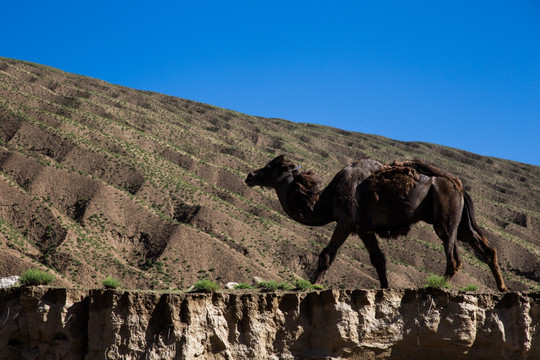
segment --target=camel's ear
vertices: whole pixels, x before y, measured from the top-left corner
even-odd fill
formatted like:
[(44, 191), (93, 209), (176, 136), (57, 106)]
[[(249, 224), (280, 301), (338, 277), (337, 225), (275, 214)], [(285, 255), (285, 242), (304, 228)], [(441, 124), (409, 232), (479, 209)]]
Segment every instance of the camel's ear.
[(285, 156), (286, 155), (282, 154), (278, 156), (272, 161), (279, 162), (284, 162), (285, 158)]
[(294, 163), (290, 161), (285, 159), (285, 155), (282, 154), (272, 160), (270, 164), (275, 167), (275, 166), (279, 167), (281, 171), (286, 171), (294, 169), (295, 167)]
[(278, 156), (271, 161), (270, 162), (269, 164), (275, 164), (282, 165), (285, 161), (285, 156), (286, 155), (282, 154)]

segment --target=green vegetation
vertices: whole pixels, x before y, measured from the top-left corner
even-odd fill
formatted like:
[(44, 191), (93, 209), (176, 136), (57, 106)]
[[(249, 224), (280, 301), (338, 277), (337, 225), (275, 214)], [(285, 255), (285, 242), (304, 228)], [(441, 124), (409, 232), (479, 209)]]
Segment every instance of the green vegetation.
[(467, 286), (459, 289), (461, 291), (477, 291), (478, 287), (475, 285), (471, 284)]
[(219, 285), (213, 281), (205, 279), (196, 282), (192, 287), (190, 291), (191, 292), (203, 292), (208, 293), (215, 292), (220, 289)]
[(261, 281), (261, 282), (257, 284), (257, 287), (262, 290), (265, 291), (274, 291), (278, 289), (279, 285), (276, 281)]
[(257, 287), (263, 291), (266, 291), (287, 290), (285, 291), (294, 289), (294, 288), (290, 283), (284, 282), (279, 283), (275, 281), (271, 280), (269, 281), (263, 281), (258, 284), (257, 283)]
[(312, 284), (307, 280), (303, 279), (299, 279), (294, 282), (294, 283), (295, 288), (298, 290), (306, 290), (311, 288)]
[(424, 287), (427, 288), (439, 288), (450, 289), (451, 287), (446, 278), (442, 276), (434, 275), (436, 274), (430, 274), (426, 279), (426, 283)]
[(55, 280), (55, 276), (51, 273), (47, 271), (42, 271), (38, 269), (29, 269), (22, 273), (20, 277), (19, 282), (22, 286), (28, 286), (47, 285)]
[(120, 281), (110, 276), (108, 276), (102, 281), (102, 285), (107, 289), (113, 289), (120, 288), (122, 285)]
[(322, 290), (325, 288), (321, 285), (315, 285), (311, 284), (308, 280), (302, 279), (297, 279), (292, 284), (288, 282), (267, 281), (263, 281), (257, 284), (257, 288), (261, 289), (263, 291), (273, 291), (280, 290), (289, 291), (294, 290), (298, 291), (309, 290)]
[(538, 285), (534, 285), (530, 287), (530, 290), (536, 292), (540, 292), (540, 284), (536, 284)]
[(240, 283), (236, 285), (235, 284), (234, 289), (244, 290), (242, 289), (252, 289), (254, 288), (250, 285), (245, 283)]
[[(291, 283), (286, 281), (278, 282), (273, 280), (267, 281), (262, 281), (256, 285), (256, 288), (262, 291), (266, 292), (270, 292), (279, 290), (288, 291), (322, 290), (325, 288), (321, 285), (315, 285), (311, 284), (308, 280), (302, 279), (297, 279)], [(243, 289), (247, 290), (254, 289), (254, 287), (248, 284), (240, 283), (235, 286), (234, 289)]]
[(299, 279), (293, 282), (295, 290), (300, 290), (298, 291), (307, 290), (322, 290), (325, 288), (321, 285), (315, 284), (317, 285), (312, 284), (307, 280), (303, 279)]

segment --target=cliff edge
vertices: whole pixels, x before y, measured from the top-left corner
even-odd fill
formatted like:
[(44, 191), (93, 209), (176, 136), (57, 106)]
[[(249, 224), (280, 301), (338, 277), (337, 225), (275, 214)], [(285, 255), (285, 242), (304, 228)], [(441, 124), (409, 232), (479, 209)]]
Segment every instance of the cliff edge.
[(281, 293), (223, 292), (208, 294), (164, 293), (100, 290), (79, 290), (35, 287), (0, 289), (0, 359), (194, 359), (325, 359), (332, 358), (355, 359), (492, 359), (540, 359), (540, 293), (478, 294), (433, 289), (349, 290), (330, 290), (318, 292), (285, 292)]

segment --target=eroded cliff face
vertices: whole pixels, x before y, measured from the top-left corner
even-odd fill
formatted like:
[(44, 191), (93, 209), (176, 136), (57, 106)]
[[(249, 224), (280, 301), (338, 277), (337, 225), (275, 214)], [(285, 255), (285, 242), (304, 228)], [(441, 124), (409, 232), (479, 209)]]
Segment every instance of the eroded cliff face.
[(332, 358), (365, 359), (377, 358), (384, 359), (540, 359), (540, 293), (479, 294), (450, 292), (439, 290), (381, 290), (327, 291), (307, 293), (245, 293), (183, 294), (35, 288), (11, 288), (0, 290), (0, 358), (5, 359), (260, 359), (323, 359)]

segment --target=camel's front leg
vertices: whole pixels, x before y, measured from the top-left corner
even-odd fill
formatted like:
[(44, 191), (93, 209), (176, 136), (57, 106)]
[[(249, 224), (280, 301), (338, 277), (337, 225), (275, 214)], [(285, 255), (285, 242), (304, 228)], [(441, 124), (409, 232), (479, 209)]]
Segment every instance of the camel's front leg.
[(379, 278), (381, 288), (388, 288), (388, 283), (386, 271), (386, 262), (385, 257), (380, 248), (375, 234), (371, 233), (361, 233), (360, 237), (366, 247), (369, 254), (372, 265), (375, 267)]
[(330, 266), (333, 262), (336, 256), (337, 252), (339, 248), (347, 238), (352, 231), (347, 227), (342, 225), (338, 222), (330, 241), (326, 248), (320, 253), (318, 263), (317, 269), (311, 279), (313, 284), (317, 284), (321, 282), (324, 275), (326, 271)]

